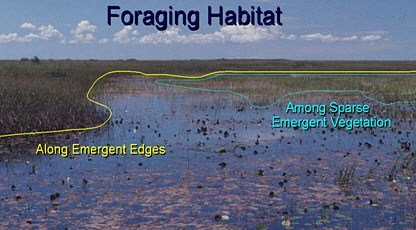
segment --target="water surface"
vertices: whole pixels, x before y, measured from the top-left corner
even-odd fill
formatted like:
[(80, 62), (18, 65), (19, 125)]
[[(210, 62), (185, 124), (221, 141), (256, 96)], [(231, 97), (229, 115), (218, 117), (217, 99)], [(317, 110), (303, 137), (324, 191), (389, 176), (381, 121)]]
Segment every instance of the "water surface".
[(357, 228), (416, 228), (415, 209), (415, 160), (414, 155), (415, 117), (401, 115), (403, 111), (414, 111), (414, 105), (400, 105), (388, 108), (365, 101), (373, 106), (371, 116), (382, 116), (393, 119), (394, 128), (344, 130), (319, 128), (306, 131), (299, 129), (273, 129), (271, 125), (273, 114), (288, 118), (310, 118), (316, 115), (288, 115), (283, 112), (288, 101), (299, 103), (362, 103), (363, 99), (355, 95), (317, 94), (307, 97), (288, 97), (269, 109), (253, 109), (241, 98), (227, 94), (219, 94), (156, 86), (153, 82), (136, 79), (128, 83), (145, 86), (147, 90), (130, 93), (108, 93), (101, 100), (111, 107), (114, 114), (109, 125), (98, 130), (87, 132), (70, 139), (68, 144), (77, 143), (84, 145), (129, 145), (133, 143), (151, 146), (165, 146), (168, 153), (148, 158), (141, 156), (76, 156), (68, 158), (57, 156), (35, 156), (33, 148), (11, 155), (6, 145), (1, 148), (0, 175), (0, 210), (1, 228), (26, 228), (89, 229), (93, 228), (192, 229), (208, 228), (214, 229)]

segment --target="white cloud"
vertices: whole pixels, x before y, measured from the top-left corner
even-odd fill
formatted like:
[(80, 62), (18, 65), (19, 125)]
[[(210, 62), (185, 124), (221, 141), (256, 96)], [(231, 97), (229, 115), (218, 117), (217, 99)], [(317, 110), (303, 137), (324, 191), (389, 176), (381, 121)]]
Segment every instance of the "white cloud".
[(349, 37), (338, 37), (331, 34), (326, 34), (326, 35), (319, 33), (315, 33), (313, 34), (302, 35), (300, 39), (312, 41), (313, 40), (319, 40), (323, 42), (327, 42), (344, 41), (353, 41), (358, 39), (358, 37), (354, 35)]
[(7, 34), (0, 34), (0, 42), (4, 43), (8, 42), (17, 41), (18, 37), (17, 33), (11, 33)]
[(291, 35), (282, 35), (281, 38), (289, 40), (296, 40), (297, 36), (293, 34), (289, 34)]
[(91, 43), (96, 39), (93, 34), (89, 33), (85, 34), (76, 34), (74, 35), (72, 40), (69, 41), (69, 43), (85, 43), (83, 44)]
[[(51, 38), (62, 38), (64, 37), (62, 33), (54, 28), (51, 24), (47, 26), (40, 26), (38, 29), (39, 33), (30, 33), (26, 35), (22, 36), (20, 36), (16, 33), (2, 34), (0, 34), (0, 42), (30, 42), (36, 39), (48, 40)], [(30, 23), (26, 23), (21, 25), (21, 29), (22, 28), (24, 27), (28, 29), (33, 27), (24, 24), (28, 24)]]
[(38, 29), (40, 31), (39, 38), (45, 40), (49, 40), (50, 38), (54, 38), (54, 37), (58, 38), (62, 38), (64, 37), (62, 33), (56, 29), (51, 25), (45, 26), (41, 25)]
[(380, 35), (366, 35), (368, 36), (363, 36), (362, 35), (361, 40), (366, 41), (374, 41), (382, 39), (382, 36)]
[(179, 28), (174, 27), (167, 30), (163, 32), (159, 31), (158, 32), (146, 35), (140, 38), (139, 42), (143, 44), (160, 44), (183, 43), (192, 43), (205, 44), (217, 42), (246, 43), (252, 43), (266, 40), (285, 39), (292, 40), (297, 37), (294, 35), (286, 35), (280, 31), (279, 27), (256, 27), (251, 25), (249, 26), (227, 26), (223, 27), (218, 31), (212, 33), (202, 34), (181, 34)]
[(169, 44), (174, 42), (181, 43), (185, 43), (186, 39), (186, 35), (180, 35), (179, 32), (180, 30), (177, 28), (171, 28), (163, 32), (159, 31), (155, 33), (149, 34), (142, 37), (139, 41), (140, 43), (145, 44)]
[(25, 38), (32, 40), (33, 39), (40, 39), (40, 35), (38, 34), (30, 33), (26, 35), (25, 34)]
[(91, 43), (96, 40), (95, 36), (92, 34), (96, 31), (97, 27), (94, 25), (90, 24), (90, 22), (86, 20), (84, 20), (79, 23), (78, 24), (76, 29), (71, 31), (71, 34), (73, 34), (73, 39), (68, 42), (71, 43), (82, 43), (86, 44), (87, 43)]
[(27, 29), (32, 30), (36, 29), (36, 26), (30, 23), (22, 23), (24, 24), (20, 25), (20, 28), (23, 29)]
[(268, 28), (251, 26), (228, 26), (220, 28), (220, 31), (215, 32), (211, 35), (208, 36), (213, 36), (214, 38), (224, 42), (243, 43), (249, 43), (256, 42), (264, 40), (271, 40), (275, 38), (280, 35), (280, 31), (276, 28), (272, 27)]
[(165, 31), (159, 31), (145, 35), (140, 38), (134, 36), (140, 34), (130, 26), (126, 27), (122, 30), (116, 33), (113, 40), (120, 43), (131, 43), (152, 44), (167, 44), (180, 43), (187, 44), (191, 43), (202, 44), (207, 44), (220, 42), (227, 43), (252, 43), (269, 40), (276, 40), (280, 39), (289, 40), (295, 40), (299, 39), (311, 41), (317, 40), (323, 42), (337, 42), (362, 41), (373, 41), (382, 39), (381, 33), (371, 33), (371, 35), (363, 36), (352, 35), (350, 36), (340, 37), (330, 34), (313, 33), (299, 36), (294, 34), (286, 34), (281, 31), (281, 27), (263, 27), (250, 25), (248, 26), (225, 26), (214, 32), (205, 34), (197, 33), (183, 34), (179, 28), (173, 27)]
[(92, 33), (94, 33), (96, 31), (97, 27), (94, 25), (90, 24), (90, 22), (86, 20), (84, 20), (79, 23), (78, 24), (76, 29), (71, 31), (72, 34)]
[[(302, 38), (300, 39), (312, 41), (313, 40), (319, 40), (323, 42), (327, 42), (344, 41), (354, 41), (359, 39), (359, 37), (355, 35), (348, 37), (338, 37), (331, 34), (326, 34), (326, 35), (319, 33), (312, 33), (314, 34), (310, 34), (299, 36)], [(381, 33), (374, 33), (374, 34), (363, 36), (360, 37), (360, 40), (363, 41), (374, 41), (382, 39), (382, 36), (379, 34)]]
[(130, 26), (126, 26), (120, 31), (115, 34), (113, 40), (115, 42), (125, 44), (138, 41), (138, 37), (134, 36), (139, 34), (139, 31), (135, 30)]
[(109, 39), (107, 38), (103, 38), (104, 39), (100, 39), (98, 42), (98, 43), (103, 44), (105, 44), (109, 42)]
[(31, 33), (22, 37), (18, 36), (18, 34), (16, 33), (11, 33), (7, 34), (0, 34), (0, 41), (1, 43), (14, 42), (31, 42), (33, 39), (38, 38), (39, 38), (39, 35), (38, 35)]
[[(136, 30), (131, 26), (127, 26), (118, 32), (114, 34), (112, 41), (123, 44), (133, 43), (140, 44), (172, 44), (176, 43), (189, 44), (236, 43), (253, 43), (270, 40), (277, 40), (281, 39), (288, 40), (295, 40), (299, 39), (313, 41), (329, 42), (356, 41), (371, 42), (384, 39), (385, 31), (367, 31), (365, 35), (359, 36), (355, 35), (343, 37), (339, 37), (332, 34), (313, 33), (304, 35), (286, 34), (281, 31), (281, 27), (266, 27), (247, 25), (249, 26), (226, 26), (210, 33), (182, 33), (181, 29), (176, 27), (172, 27), (165, 31), (159, 31), (141, 36), (138, 30)], [(49, 40), (53, 38), (59, 38), (61, 44), (72, 43), (88, 43), (97, 42), (100, 44), (107, 44), (112, 40), (108, 38), (96, 38), (95, 33), (98, 28), (85, 19), (77, 24), (77, 27), (70, 31), (72, 38), (67, 40), (62, 33), (51, 25), (43, 25), (37, 28), (32, 23), (26, 22), (20, 25), (20, 29), (34, 30), (25, 35), (20, 35), (16, 33), (0, 34), (0, 43), (11, 42), (30, 42), (34, 40)]]

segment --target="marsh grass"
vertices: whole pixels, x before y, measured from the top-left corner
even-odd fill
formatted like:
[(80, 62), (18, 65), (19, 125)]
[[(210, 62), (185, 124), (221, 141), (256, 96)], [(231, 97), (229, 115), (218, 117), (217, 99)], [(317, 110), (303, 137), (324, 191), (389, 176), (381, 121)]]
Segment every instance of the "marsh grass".
[(342, 191), (346, 192), (347, 193), (351, 192), (351, 187), (354, 182), (355, 177), (354, 174), (356, 169), (354, 168), (356, 167), (350, 166), (352, 167), (348, 167), (342, 168), (336, 176), (336, 181), (339, 185)]
[(64, 129), (80, 127), (87, 127), (103, 121), (105, 115), (96, 110), (95, 106), (89, 103), (85, 99), (85, 92), (86, 87), (90, 82), (86, 79), (61, 75), (51, 74), (49, 68), (41, 65), (32, 65), (30, 62), (23, 65), (2, 65), (0, 72), (0, 133), (5, 134), (27, 132)]
[[(229, 90), (249, 96), (257, 105), (265, 105), (271, 103), (289, 93), (311, 90), (362, 90), (366, 95), (386, 103), (394, 102), (399, 100), (416, 101), (416, 76), (303, 76), (295, 75), (273, 76), (244, 76), (224, 75), (216, 78), (201, 82), (178, 82), (173, 84), (191, 87), (221, 90)], [(303, 96), (310, 97), (310, 95), (297, 95), (296, 97)], [(264, 97), (257, 99), (259, 95)], [(354, 95), (359, 95), (359, 93), (354, 93)], [(265, 100), (266, 96), (270, 100)]]

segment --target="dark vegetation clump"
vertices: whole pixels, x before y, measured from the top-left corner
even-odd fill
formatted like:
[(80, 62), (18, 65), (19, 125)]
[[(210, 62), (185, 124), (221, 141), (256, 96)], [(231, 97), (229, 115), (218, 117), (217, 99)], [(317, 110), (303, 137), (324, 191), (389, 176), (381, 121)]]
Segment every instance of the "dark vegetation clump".
[(30, 59), (25, 57), (20, 60), (22, 62), (30, 62), (34, 64), (40, 64), (41, 61), (40, 60), (37, 56), (35, 56)]
[(34, 56), (30, 61), (35, 64), (40, 64), (40, 59), (36, 56)]

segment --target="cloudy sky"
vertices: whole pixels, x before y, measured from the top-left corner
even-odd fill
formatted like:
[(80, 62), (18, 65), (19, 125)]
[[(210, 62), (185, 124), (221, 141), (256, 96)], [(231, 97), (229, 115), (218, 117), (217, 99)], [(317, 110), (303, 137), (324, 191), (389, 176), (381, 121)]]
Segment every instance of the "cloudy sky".
[[(3, 2), (0, 17), (0, 59), (18, 59), (25, 57), (38, 56), (43, 59), (126, 59), (130, 58), (141, 59), (203, 59), (224, 58), (323, 59), (327, 60), (356, 59), (378, 60), (383, 59), (416, 60), (416, 2), (412, 0), (391, 1), (387, 0), (348, 0), (343, 1), (325, 0), (283, 0), (279, 1), (265, 0), (218, 1), (172, 0), (168, 1), (126, 0), (120, 1), (98, 0), (75, 0), (67, 1), (45, 0), (40, 1), (15, 0)], [(141, 24), (126, 27), (117, 19), (113, 19), (111, 27), (107, 23), (107, 5), (119, 5), (122, 10), (169, 10), (169, 5), (175, 10), (198, 10), (200, 14), (200, 30), (191, 32), (186, 26), (169, 27), (164, 31), (159, 31), (154, 27)], [(239, 5), (248, 10), (252, 6), (275, 10), (279, 5), (283, 13), (282, 18), (283, 26), (268, 27), (264, 26), (208, 26), (208, 6), (218, 9), (219, 3), (227, 10), (237, 10)]]

